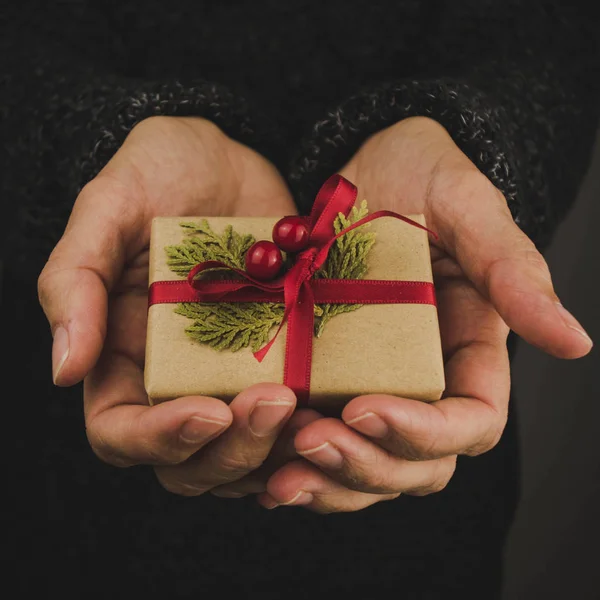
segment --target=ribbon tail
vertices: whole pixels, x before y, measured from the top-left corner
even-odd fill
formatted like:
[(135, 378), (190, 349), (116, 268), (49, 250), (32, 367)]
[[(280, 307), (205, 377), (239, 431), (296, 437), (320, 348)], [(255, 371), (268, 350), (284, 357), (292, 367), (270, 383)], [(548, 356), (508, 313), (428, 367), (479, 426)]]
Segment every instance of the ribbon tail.
[(273, 338), (265, 345), (257, 351), (252, 354), (260, 364), (264, 359), (272, 346), (276, 340), (285, 322), (285, 316), (281, 323), (279, 327)]
[(439, 239), (438, 235), (433, 231), (409, 218), (392, 211), (385, 210), (381, 210), (370, 214), (344, 229), (338, 233), (322, 246), (315, 258), (313, 266), (313, 271), (318, 270), (325, 262), (329, 252), (334, 242), (339, 238), (349, 232), (365, 224), (377, 219), (384, 217), (389, 217), (397, 219), (426, 232), (430, 234), (437, 240)]
[[(274, 343), (281, 331), (284, 325), (289, 318), (300, 296), (304, 281), (308, 273), (307, 268), (303, 261), (298, 261), (288, 273), (283, 285), (284, 289), (284, 294), (285, 310), (280, 324), (273, 338), (264, 346), (253, 355), (259, 363), (262, 361)], [(289, 335), (289, 325), (288, 327), (288, 337)]]
[[(259, 363), (262, 362), (265, 357), (274, 343), (281, 331), (284, 325), (289, 319), (290, 316), (293, 311), (293, 304), (286, 301), (286, 306), (285, 311), (280, 324), (275, 334), (271, 340), (260, 349), (256, 352), (253, 353), (254, 356)], [(288, 337), (289, 335), (289, 322), (288, 324)]]

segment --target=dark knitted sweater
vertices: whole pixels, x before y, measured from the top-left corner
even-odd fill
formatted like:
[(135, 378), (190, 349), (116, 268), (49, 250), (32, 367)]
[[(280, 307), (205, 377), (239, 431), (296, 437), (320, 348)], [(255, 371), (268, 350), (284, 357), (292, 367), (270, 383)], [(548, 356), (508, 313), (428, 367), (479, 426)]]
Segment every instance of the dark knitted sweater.
[(11, 380), (18, 383), (19, 402), (10, 403), (8, 422), (20, 424), (11, 440), (16, 458), (7, 468), (15, 514), (8, 538), (17, 561), (13, 572), (25, 592), (42, 581), (58, 593), (76, 592), (81, 597), (179, 598), (236, 591), (249, 598), (323, 598), (337, 591), (349, 598), (375, 598), (388, 592), (406, 598), (495, 598), (499, 588), (501, 546), (517, 501), (517, 458), (513, 419), (499, 447), (481, 458), (460, 460), (456, 476), (445, 492), (426, 498), (402, 498), (355, 514), (321, 517), (298, 509), (263, 511), (252, 500), (186, 499), (167, 494), (154, 482), (150, 469), (115, 470), (98, 463), (86, 446), (79, 403), (80, 389), (58, 391), (49, 384), (49, 339), (33, 293), (36, 276), (61, 233), (78, 190), (104, 166), (136, 123), (151, 115), (198, 115), (213, 120), (231, 136), (260, 151), (277, 165), (288, 181), (301, 210), (307, 211), (319, 183), (344, 164), (369, 135), (410, 115), (428, 115), (440, 121), (475, 164), (505, 193), (516, 221), (542, 248), (573, 199), (586, 168), (599, 110), (597, 19), (573, 2), (500, 0), (324, 1), (135, 2), (119, 0), (46, 3), (21, 0), (0, 9), (0, 186), (6, 271), (1, 328), (13, 339)]

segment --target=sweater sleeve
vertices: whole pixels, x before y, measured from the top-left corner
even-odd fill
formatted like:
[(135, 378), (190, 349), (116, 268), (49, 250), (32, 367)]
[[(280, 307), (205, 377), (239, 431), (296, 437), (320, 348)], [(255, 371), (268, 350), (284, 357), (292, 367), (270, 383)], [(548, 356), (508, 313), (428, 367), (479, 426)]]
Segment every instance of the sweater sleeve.
[(43, 14), (36, 16), (35, 6), (30, 10), (0, 11), (0, 148), (3, 171), (0, 181), (0, 193), (3, 199), (3, 255), (7, 257), (6, 267), (22, 278), (29, 279), (36, 277), (63, 231), (74, 201), (81, 188), (96, 175), (121, 145), (127, 135), (138, 122), (153, 115), (200, 116), (213, 121), (231, 137), (262, 151), (263, 140), (259, 137), (245, 101), (221, 85), (200, 79), (192, 81), (150, 81), (127, 76), (126, 69), (119, 73), (87, 57), (62, 41), (56, 33), (44, 27)]
[(422, 52), (436, 66), (417, 64), (414, 77), (395, 80), (392, 73), (387, 82), (355, 94), (325, 114), (313, 127), (291, 165), (289, 179), (303, 213), (308, 210), (321, 181), (343, 166), (369, 136), (407, 117), (428, 116), (444, 125), (456, 143), (488, 178), (504, 193), (517, 224), (543, 249), (560, 219), (567, 212), (587, 168), (600, 111), (600, 88), (597, 83), (599, 60), (597, 37), (592, 16), (576, 3), (540, 2), (504, 2), (500, 13), (490, 14), (490, 6), (499, 4), (488, 0), (481, 3), (468, 22), (458, 14), (453, 18), (451, 5), (463, 3), (435, 4), (441, 13), (437, 23), (427, 20), (428, 31), (421, 34), (430, 41), (423, 45)]

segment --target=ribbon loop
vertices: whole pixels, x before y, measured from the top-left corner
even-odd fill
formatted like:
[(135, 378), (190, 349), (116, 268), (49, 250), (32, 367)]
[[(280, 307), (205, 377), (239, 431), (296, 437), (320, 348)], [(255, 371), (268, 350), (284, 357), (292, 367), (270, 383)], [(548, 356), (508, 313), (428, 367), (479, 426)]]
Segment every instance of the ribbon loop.
[(309, 241), (310, 247), (320, 247), (328, 242), (335, 233), (334, 228), (335, 219), (341, 212), (347, 217), (355, 203), (357, 195), (357, 188), (349, 181), (340, 175), (336, 174), (325, 181), (317, 195), (309, 219), (311, 230)]

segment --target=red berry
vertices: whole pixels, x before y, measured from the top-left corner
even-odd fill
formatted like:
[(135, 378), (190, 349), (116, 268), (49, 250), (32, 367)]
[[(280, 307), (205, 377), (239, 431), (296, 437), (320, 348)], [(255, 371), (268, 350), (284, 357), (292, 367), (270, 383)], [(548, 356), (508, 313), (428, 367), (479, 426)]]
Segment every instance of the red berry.
[(279, 220), (274, 226), (272, 235), (273, 239), (277, 246), (286, 252), (297, 252), (306, 248), (308, 244), (310, 232), (305, 220), (301, 217), (297, 216), (288, 216)]
[(281, 251), (274, 243), (270, 241), (263, 240), (255, 243), (248, 250), (245, 256), (245, 264), (247, 273), (253, 278), (261, 280), (270, 280), (275, 278), (281, 269), (283, 262)]

